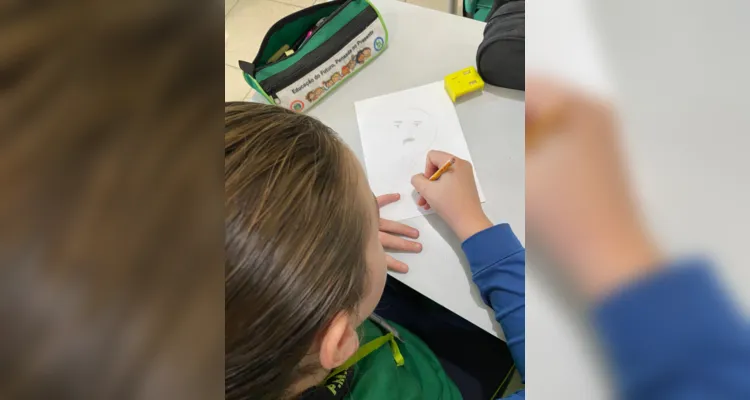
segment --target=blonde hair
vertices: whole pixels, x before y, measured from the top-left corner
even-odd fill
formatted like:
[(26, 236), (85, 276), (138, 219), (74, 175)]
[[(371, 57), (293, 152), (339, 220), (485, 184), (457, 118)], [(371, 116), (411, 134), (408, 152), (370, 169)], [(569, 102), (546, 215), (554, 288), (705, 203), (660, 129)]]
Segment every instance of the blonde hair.
[(370, 222), (366, 205), (361, 197), (354, 157), (334, 133), (319, 121), (278, 107), (247, 103), (227, 103), (225, 107), (225, 167), (226, 217), (225, 223), (226, 279), (225, 327), (226, 343), (226, 398), (230, 400), (251, 399), (270, 400), (288, 396), (289, 387), (309, 371), (299, 365), (315, 343), (316, 337), (340, 311), (355, 309), (363, 294), (366, 279), (365, 244)]

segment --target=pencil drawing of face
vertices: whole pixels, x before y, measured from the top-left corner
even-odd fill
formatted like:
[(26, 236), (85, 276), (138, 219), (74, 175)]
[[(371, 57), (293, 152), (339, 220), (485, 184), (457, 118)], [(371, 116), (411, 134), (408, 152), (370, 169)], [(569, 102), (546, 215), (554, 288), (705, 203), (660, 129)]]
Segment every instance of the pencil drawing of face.
[(404, 162), (410, 170), (414, 169), (414, 165), (423, 165), (426, 154), (431, 148), (435, 142), (437, 134), (437, 127), (430, 114), (418, 108), (408, 108), (394, 115), (391, 128), (393, 144), (394, 147), (401, 147), (401, 152), (404, 156)]
[(393, 126), (394, 130), (400, 138), (402, 146), (421, 147), (428, 146), (434, 139), (436, 128), (430, 115), (421, 109), (413, 108), (409, 108), (398, 114), (393, 120)]

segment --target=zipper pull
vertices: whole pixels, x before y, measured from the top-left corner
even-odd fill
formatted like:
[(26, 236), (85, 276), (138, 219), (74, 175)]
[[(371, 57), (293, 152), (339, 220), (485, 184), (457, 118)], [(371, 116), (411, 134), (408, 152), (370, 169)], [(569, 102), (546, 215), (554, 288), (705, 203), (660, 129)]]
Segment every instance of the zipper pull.
[(255, 69), (255, 68), (254, 64), (245, 61), (239, 60), (238, 62), (241, 70), (246, 73), (250, 76), (254, 77)]
[(396, 339), (402, 342), (404, 342), (399, 333), (396, 329), (389, 324), (381, 317), (374, 313), (372, 313), (369, 318), (373, 322), (377, 325), (386, 330), (387, 332), (392, 333), (395, 338)]

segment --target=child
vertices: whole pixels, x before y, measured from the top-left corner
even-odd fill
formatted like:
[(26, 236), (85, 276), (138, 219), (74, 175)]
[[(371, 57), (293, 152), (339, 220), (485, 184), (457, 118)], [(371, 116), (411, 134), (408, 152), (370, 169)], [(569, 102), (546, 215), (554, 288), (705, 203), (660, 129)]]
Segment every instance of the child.
[[(227, 103), (225, 110), (225, 179), (226, 213), (225, 225), (226, 277), (225, 324), (225, 391), (228, 400), (253, 399), (461, 399), (463, 394), (446, 373), (436, 355), (419, 338), (400, 326), (372, 315), (386, 286), (386, 258), (380, 241), (378, 206), (356, 157), (332, 131), (317, 120), (278, 107), (247, 103)], [(421, 174), (413, 178), (414, 187), (425, 197), (419, 201), (437, 210), (460, 239), (483, 297), (496, 311), (519, 371), (524, 372), (524, 250), (507, 225), (493, 226), (482, 211), (469, 162), (458, 159), (451, 170), (434, 183)], [(441, 152), (429, 152), (426, 174), (430, 174), (452, 156)]]

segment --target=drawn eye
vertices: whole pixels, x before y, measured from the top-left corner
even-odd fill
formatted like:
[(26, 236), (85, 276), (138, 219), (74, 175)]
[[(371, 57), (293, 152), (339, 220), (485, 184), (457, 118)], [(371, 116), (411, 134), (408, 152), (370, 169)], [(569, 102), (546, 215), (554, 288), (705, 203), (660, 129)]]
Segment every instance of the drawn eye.
[(415, 127), (417, 127), (423, 122), (421, 121), (415, 121), (413, 122)]
[(400, 126), (402, 123), (402, 121), (394, 121), (394, 125), (396, 128), (400, 128)]

